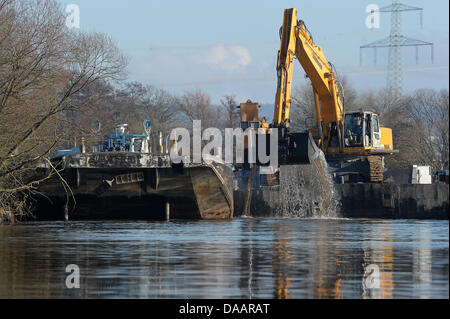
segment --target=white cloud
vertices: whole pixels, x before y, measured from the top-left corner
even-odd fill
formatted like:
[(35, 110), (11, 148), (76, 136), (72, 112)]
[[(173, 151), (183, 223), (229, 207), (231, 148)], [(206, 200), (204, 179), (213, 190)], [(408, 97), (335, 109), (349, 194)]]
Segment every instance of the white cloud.
[(212, 68), (222, 69), (228, 71), (232, 71), (244, 68), (251, 63), (251, 56), (249, 51), (247, 48), (237, 45), (226, 46), (222, 44), (218, 44), (210, 49), (204, 54), (198, 58), (197, 62), (207, 65)]

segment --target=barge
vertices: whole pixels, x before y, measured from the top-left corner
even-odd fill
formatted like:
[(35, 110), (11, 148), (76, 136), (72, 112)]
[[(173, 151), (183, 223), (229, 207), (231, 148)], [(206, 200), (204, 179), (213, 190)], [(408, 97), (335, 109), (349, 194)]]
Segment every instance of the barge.
[(78, 152), (61, 151), (51, 161), (37, 171), (39, 176), (45, 176), (54, 171), (53, 176), (38, 186), (38, 195), (34, 195), (35, 217), (39, 220), (68, 219), (72, 220), (109, 219), (228, 219), (233, 218), (233, 169), (217, 157), (203, 158), (202, 163), (172, 163), (167, 148), (158, 152), (151, 152), (150, 141), (150, 134), (136, 135), (128, 134), (126, 125), (117, 125), (115, 134), (107, 135), (103, 144), (94, 147), (95, 152), (87, 153), (82, 150)]

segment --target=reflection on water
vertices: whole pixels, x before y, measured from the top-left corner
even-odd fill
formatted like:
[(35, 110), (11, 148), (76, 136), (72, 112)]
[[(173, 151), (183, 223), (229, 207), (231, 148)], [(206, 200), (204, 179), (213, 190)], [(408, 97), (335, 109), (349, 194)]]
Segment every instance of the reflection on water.
[[(152, 222), (104, 222), (34, 223), (12, 226), (0, 224), (0, 298), (115, 298), (351, 298), (449, 298), (448, 274), (449, 264), (448, 221), (401, 221), (322, 219), (245, 219), (228, 221)], [(80, 269), (80, 289), (67, 289), (65, 266), (76, 263)]]

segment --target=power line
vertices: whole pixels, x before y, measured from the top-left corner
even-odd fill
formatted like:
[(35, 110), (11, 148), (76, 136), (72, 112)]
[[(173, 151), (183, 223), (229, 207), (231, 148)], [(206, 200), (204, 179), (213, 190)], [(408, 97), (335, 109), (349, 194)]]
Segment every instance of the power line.
[[(279, 39), (275, 39), (271, 40), (267, 39), (267, 40), (256, 41), (238, 42), (233, 42), (227, 43), (221, 42), (209, 43), (205, 43), (196, 45), (174, 46), (159, 46), (137, 47), (128, 47), (122, 48), (123, 51), (130, 52), (144, 52), (167, 51), (192, 50), (202, 50), (215, 47), (220, 45), (225, 47), (236, 46), (243, 46), (247, 47), (260, 46), (279, 46)], [(315, 38), (325, 41), (336, 40), (340, 38), (346, 38), (351, 37), (362, 36), (367, 33), (364, 31), (353, 31), (349, 32), (343, 32), (331, 34), (323, 34), (315, 35)]]
[[(144, 76), (136, 76), (131, 79), (138, 80), (153, 80), (156, 85), (164, 87), (189, 86), (196, 86), (211, 85), (227, 83), (246, 82), (253, 83), (251, 82), (270, 81), (276, 81), (276, 75), (262, 75), (264, 76), (246, 77), (240, 77), (215, 79), (213, 78), (200, 81), (169, 81), (152, 77)], [(418, 68), (402, 69), (402, 73), (408, 73), (429, 71), (444, 70), (449, 70), (448, 64), (443, 66), (426, 67)], [(381, 70), (370, 71), (366, 71), (344, 72), (340, 73), (344, 76), (374, 75), (379, 74), (384, 74), (390, 70), (388, 69), (379, 69)], [(304, 77), (300, 75), (296, 75), (293, 79), (301, 79)]]

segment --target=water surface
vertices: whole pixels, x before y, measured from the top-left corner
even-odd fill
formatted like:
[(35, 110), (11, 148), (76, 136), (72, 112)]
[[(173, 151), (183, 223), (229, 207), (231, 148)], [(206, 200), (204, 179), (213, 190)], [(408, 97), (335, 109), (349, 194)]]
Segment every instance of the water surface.
[[(13, 225), (0, 225), (0, 298), (449, 298), (449, 234), (448, 221), (408, 221), (321, 219), (260, 219), (246, 218), (227, 221), (150, 222), (47, 222)], [(66, 267), (71, 263), (80, 268), (80, 289), (66, 288)]]

